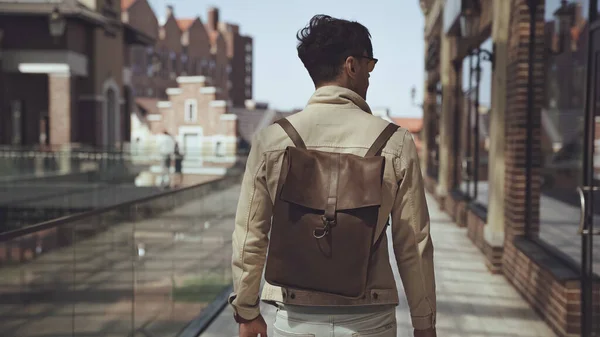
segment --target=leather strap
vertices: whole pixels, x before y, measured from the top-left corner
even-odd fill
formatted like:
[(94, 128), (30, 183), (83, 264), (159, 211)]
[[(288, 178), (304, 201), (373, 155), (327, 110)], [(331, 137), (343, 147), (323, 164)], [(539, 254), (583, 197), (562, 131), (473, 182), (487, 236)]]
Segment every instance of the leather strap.
[(386, 127), (381, 133), (366, 153), (365, 157), (370, 157), (378, 155), (383, 148), (394, 133), (398, 130), (399, 126), (390, 122)]
[(279, 124), (284, 130), (291, 139), (294, 144), (297, 148), (306, 149), (306, 146), (303, 140), (297, 131), (293, 126), (286, 118), (278, 119), (275, 123)]
[(329, 191), (328, 193), (327, 204), (325, 210), (324, 215), (326, 219), (334, 221), (337, 208), (337, 196), (339, 180), (340, 162), (341, 154), (337, 153), (332, 160), (330, 171)]

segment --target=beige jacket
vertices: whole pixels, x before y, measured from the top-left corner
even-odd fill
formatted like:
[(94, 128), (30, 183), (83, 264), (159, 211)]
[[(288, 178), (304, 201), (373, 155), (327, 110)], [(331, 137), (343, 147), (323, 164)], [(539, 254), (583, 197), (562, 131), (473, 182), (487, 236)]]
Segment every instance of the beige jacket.
[[(252, 319), (259, 315), (259, 299), (271, 303), (316, 306), (358, 306), (398, 304), (399, 300), (397, 287), (391, 268), (386, 235), (377, 246), (369, 270), (367, 296), (361, 299), (349, 299), (333, 295), (276, 287), (266, 283), (259, 298), (259, 293), (268, 247), (273, 203), (285, 147), (294, 145), (281, 127), (275, 124), (258, 132), (253, 142), (243, 179), (233, 235), (233, 279), (234, 291), (229, 300), (238, 315), (244, 319)], [(382, 152), (386, 159), (384, 174), (384, 196), (380, 211), (378, 231), (383, 231), (391, 214), (393, 248), (410, 309), (414, 329), (425, 329), (435, 326), (436, 302), (432, 241), (430, 235), (430, 223), (417, 151), (412, 136), (406, 129), (400, 128), (391, 138)], [(358, 94), (348, 89), (332, 86), (318, 88), (304, 110), (287, 118), (298, 131), (309, 149), (364, 155), (388, 122), (371, 114), (368, 104)]]

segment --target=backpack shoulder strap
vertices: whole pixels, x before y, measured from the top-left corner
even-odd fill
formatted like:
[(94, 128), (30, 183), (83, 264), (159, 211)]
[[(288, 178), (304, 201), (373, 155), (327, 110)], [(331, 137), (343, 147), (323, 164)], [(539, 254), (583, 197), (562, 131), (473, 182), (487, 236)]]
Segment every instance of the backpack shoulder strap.
[(399, 126), (390, 122), (386, 127), (381, 133), (366, 153), (365, 157), (370, 157), (378, 155), (383, 148), (394, 133), (398, 130)]
[(289, 121), (285, 118), (282, 118), (274, 122), (280, 125), (291, 139), (297, 148), (306, 149), (306, 146), (303, 140), (297, 131)]

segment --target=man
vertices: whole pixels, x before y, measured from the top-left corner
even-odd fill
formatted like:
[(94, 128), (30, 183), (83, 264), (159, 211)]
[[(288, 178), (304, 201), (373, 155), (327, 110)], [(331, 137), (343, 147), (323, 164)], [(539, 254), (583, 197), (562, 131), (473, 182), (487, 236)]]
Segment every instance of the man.
[(174, 174), (173, 188), (177, 188), (181, 186), (183, 182), (182, 166), (183, 158), (184, 160), (184, 155), (180, 152), (179, 145), (176, 141), (173, 155), (174, 169), (175, 173)]
[[(389, 261), (387, 235), (384, 229), (381, 241), (374, 247), (369, 264), (365, 296), (355, 299), (317, 292), (276, 286), (266, 283), (259, 299), (259, 291), (269, 243), (269, 234), (279, 176), (286, 147), (295, 145), (280, 125), (272, 125), (257, 133), (254, 139), (244, 175), (233, 235), (233, 272), (234, 292), (230, 298), (239, 327), (240, 337), (266, 336), (267, 328), (259, 307), (260, 299), (278, 307), (277, 315), (274, 325), (275, 336), (367, 336), (390, 337), (397, 335), (395, 308), (399, 301), (396, 284)], [(329, 152), (348, 153), (363, 156), (389, 123), (372, 115), (366, 100), (370, 74), (376, 63), (368, 30), (361, 24), (317, 14), (298, 35), (298, 54), (315, 84), (316, 90), (304, 110), (287, 118), (309, 149)], [(417, 152), (412, 136), (406, 129), (400, 128), (391, 135), (380, 155), (385, 157), (383, 177), (383, 193), (377, 225), (384, 228), (391, 214), (391, 239), (410, 310), (415, 337), (435, 337), (436, 299), (433, 260), (433, 247), (430, 235), (429, 217)]]

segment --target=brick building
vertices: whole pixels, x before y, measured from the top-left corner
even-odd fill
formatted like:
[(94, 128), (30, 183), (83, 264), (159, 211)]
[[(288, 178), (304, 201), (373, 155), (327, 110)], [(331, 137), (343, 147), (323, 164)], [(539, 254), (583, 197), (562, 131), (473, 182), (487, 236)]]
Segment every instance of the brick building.
[(187, 158), (185, 162), (190, 163), (196, 161), (199, 166), (203, 165), (205, 161), (212, 162), (234, 161), (237, 150), (237, 116), (228, 112), (228, 105), (220, 88), (211, 85), (210, 78), (202, 76), (183, 76), (177, 78), (178, 87), (167, 89), (168, 100), (158, 102), (158, 116), (153, 121), (160, 121), (160, 125), (153, 126), (154, 131), (166, 130), (171, 134), (176, 136), (177, 141)]
[[(153, 124), (151, 120), (160, 114), (160, 106), (172, 97), (169, 93), (179, 90), (177, 79), (187, 77), (203, 77), (219, 94), (218, 100), (225, 101), (228, 107), (245, 107), (245, 101), (252, 99), (252, 38), (239, 34), (239, 26), (220, 21), (218, 8), (208, 8), (206, 23), (199, 17), (177, 18), (173, 6), (167, 6), (165, 19), (160, 23), (147, 0), (129, 0), (122, 3), (124, 22), (129, 22), (149, 36), (156, 36), (156, 43), (152, 46), (133, 46), (127, 51), (131, 90), (135, 98), (135, 105), (131, 110), (134, 126), (133, 143), (141, 143), (150, 141), (151, 135), (164, 132), (148, 125)], [(172, 131), (179, 138), (179, 130), (176, 126)], [(174, 113), (184, 116), (184, 110)]]
[(133, 26), (121, 23), (121, 1), (95, 0), (80, 1), (56, 1), (52, 2), (24, 1), (14, 2), (0, 1), (1, 60), (0, 77), (0, 143), (19, 146), (80, 144), (113, 148), (121, 146), (129, 137), (127, 108), (128, 100), (124, 85), (124, 49), (133, 44), (146, 44), (150, 41)]
[(245, 100), (251, 100), (253, 96), (253, 50), (252, 37), (241, 35), (239, 31), (239, 26), (227, 23), (219, 22), (219, 28), (225, 39), (227, 47), (227, 56), (229, 60), (228, 77), (229, 98), (233, 106), (238, 107), (245, 107)]
[(80, 145), (108, 148), (120, 148), (130, 141), (131, 120), (130, 113), (146, 113), (148, 109), (155, 110), (157, 101), (167, 99), (166, 89), (177, 87), (178, 76), (208, 76), (223, 91), (224, 99), (238, 106), (243, 106), (245, 100), (252, 98), (251, 38), (240, 36), (238, 26), (219, 22), (218, 10), (211, 7), (206, 25), (197, 17), (176, 19), (171, 6), (167, 7), (165, 21), (159, 23), (147, 0), (99, 0), (71, 1), (66, 0), (51, 2), (27, 1), (0, 1), (0, 120), (0, 144), (24, 146), (54, 145)]
[(595, 336), (600, 333), (599, 252), (593, 249), (593, 236), (589, 234), (600, 205), (593, 197), (598, 181), (600, 139), (596, 95), (585, 97), (595, 92), (600, 73), (595, 55), (600, 48), (600, 39), (595, 31), (598, 9), (598, 1), (502, 0), (420, 0), (425, 18), (425, 62), (423, 147), (425, 153), (437, 152), (437, 161), (429, 155), (423, 156), (426, 187), (458, 224), (467, 228), (467, 234), (483, 252), (490, 272), (503, 274), (559, 336)]

